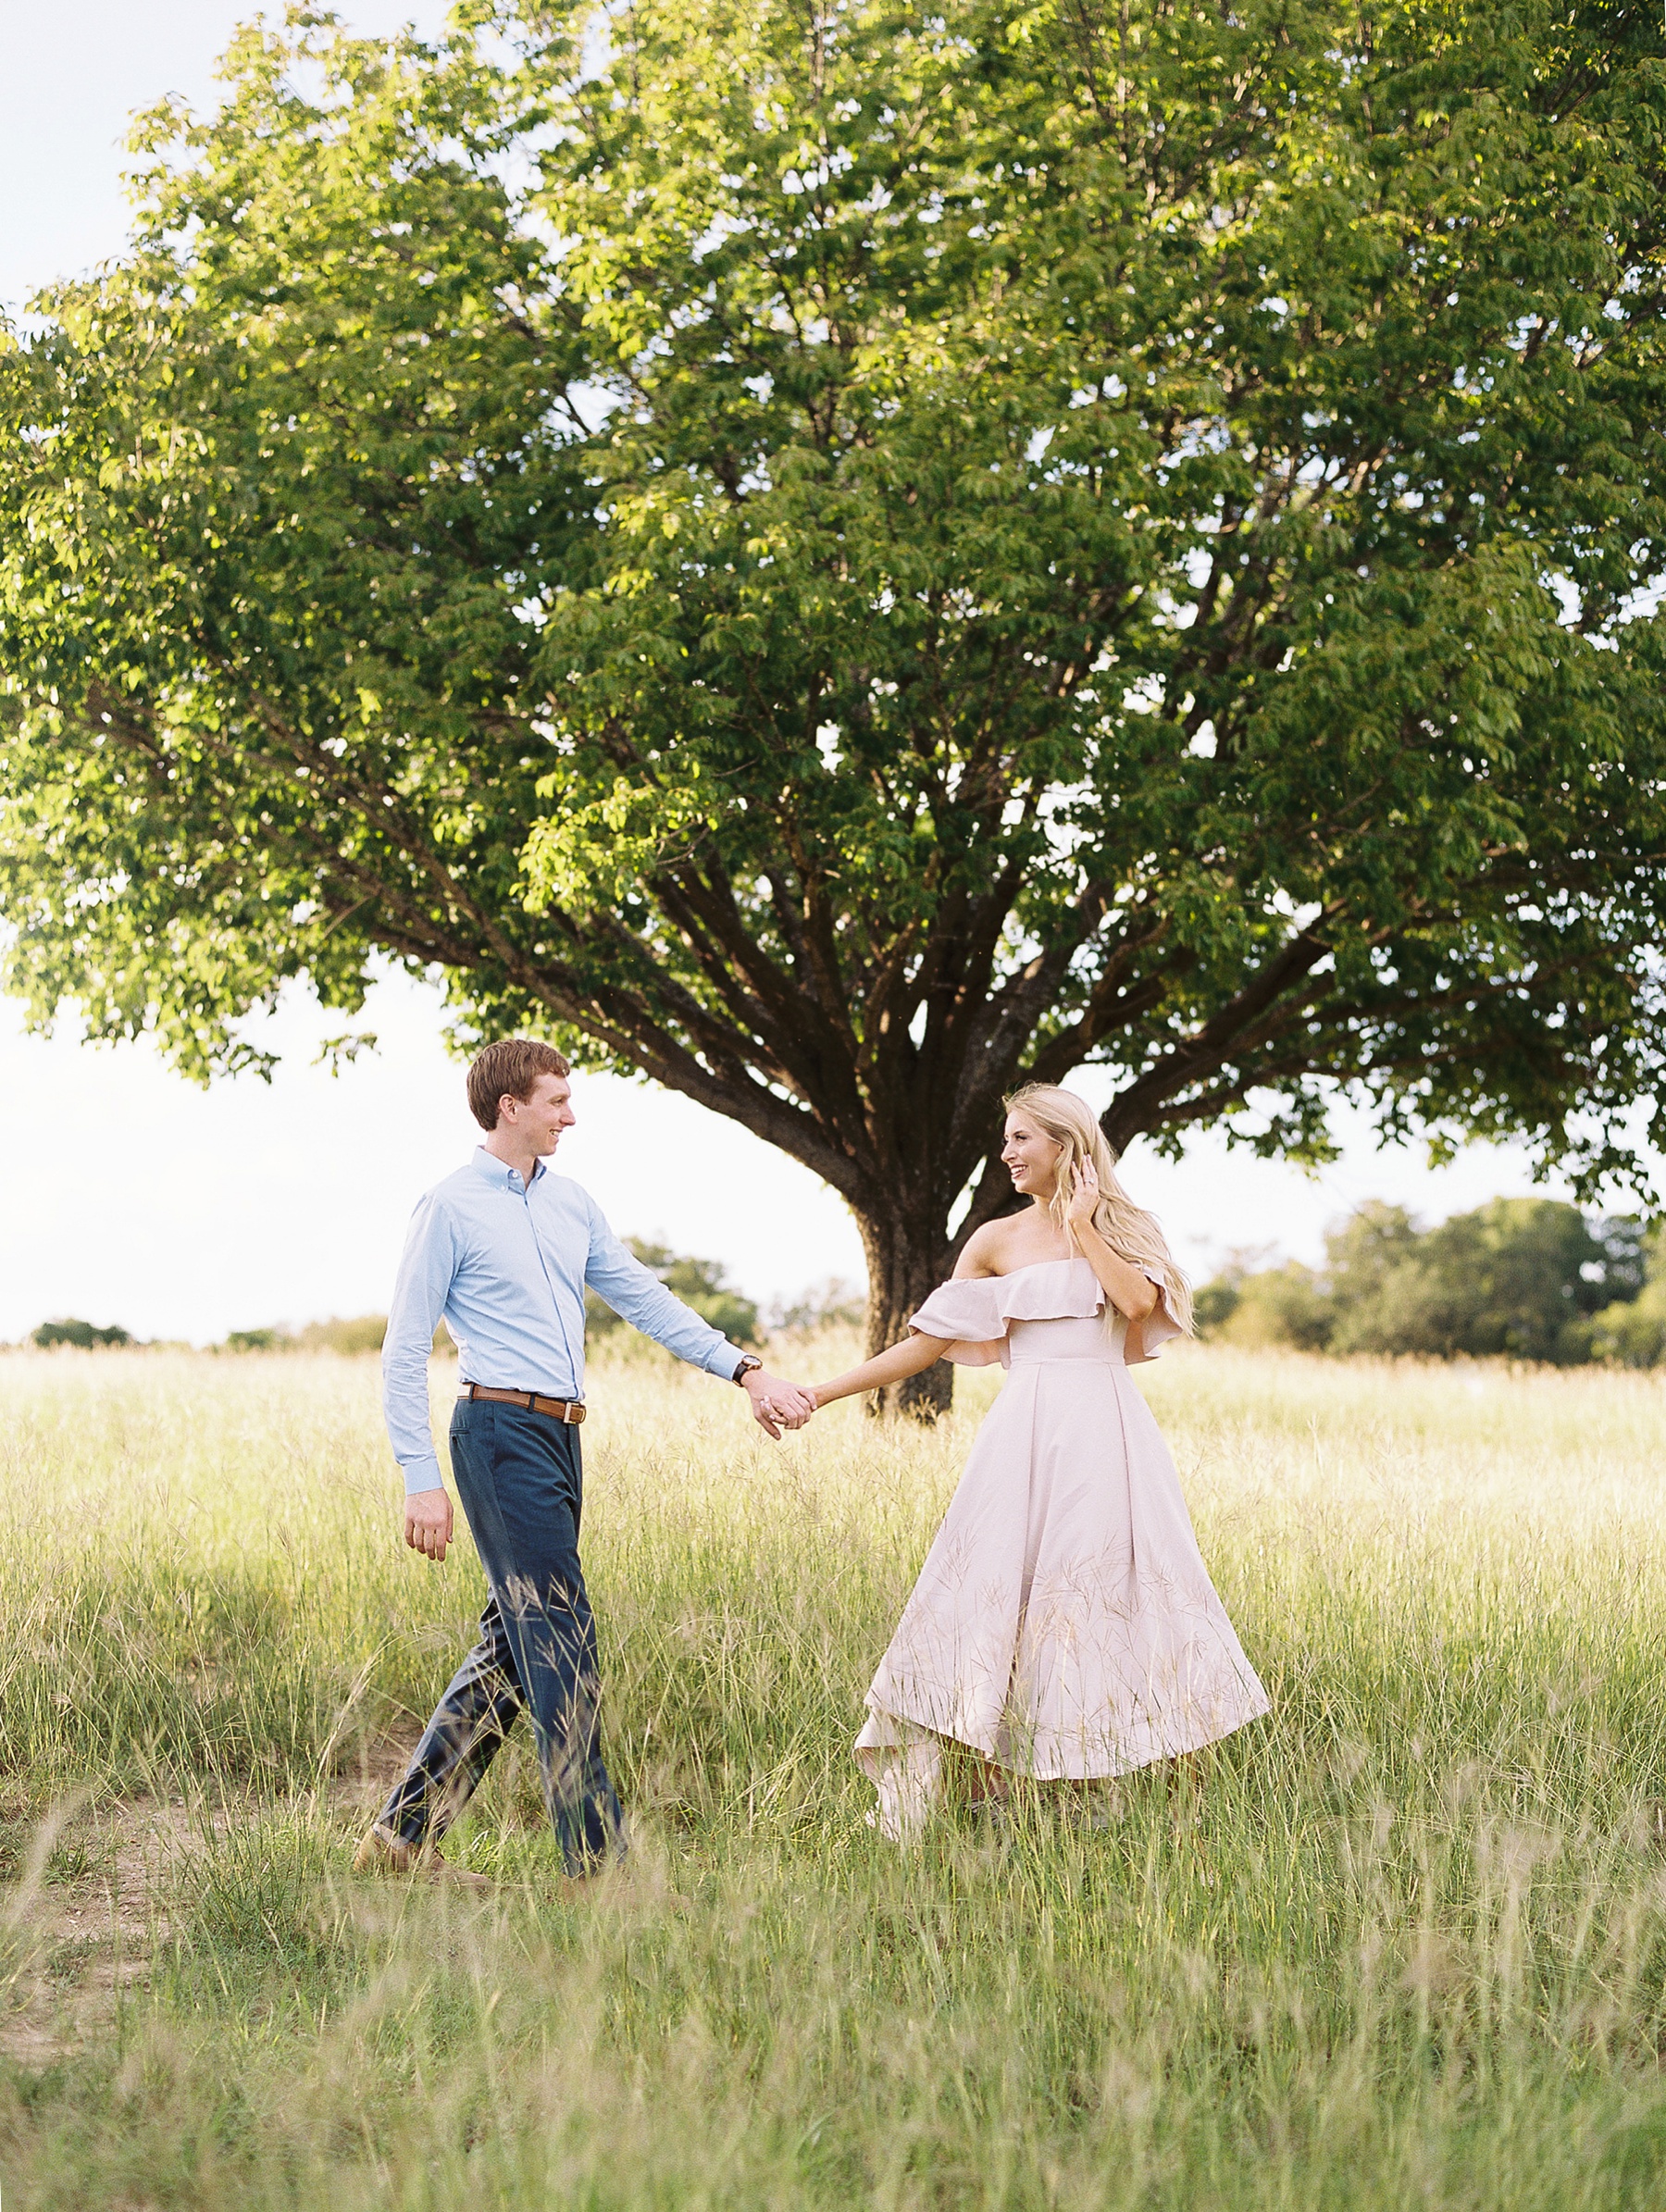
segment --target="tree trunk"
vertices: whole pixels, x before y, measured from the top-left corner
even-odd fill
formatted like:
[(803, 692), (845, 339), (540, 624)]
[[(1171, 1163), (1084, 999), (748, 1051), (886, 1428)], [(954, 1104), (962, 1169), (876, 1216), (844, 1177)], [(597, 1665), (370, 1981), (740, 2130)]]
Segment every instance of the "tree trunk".
[[(954, 1258), (945, 1230), (922, 1209), (912, 1209), (900, 1202), (856, 1212), (868, 1269), (866, 1349), (869, 1358), (907, 1336), (908, 1318), (951, 1272)], [(954, 1373), (948, 1361), (940, 1361), (922, 1373), (869, 1397), (866, 1410), (877, 1415), (899, 1413), (929, 1423), (951, 1408)]]

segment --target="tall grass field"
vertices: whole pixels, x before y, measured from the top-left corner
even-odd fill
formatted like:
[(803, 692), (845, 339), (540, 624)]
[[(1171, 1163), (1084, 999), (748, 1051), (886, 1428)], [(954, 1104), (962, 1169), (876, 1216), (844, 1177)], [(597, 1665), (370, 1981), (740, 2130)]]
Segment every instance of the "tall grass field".
[[(1132, 1777), (1105, 1825), (1043, 1792), (1000, 1816), (960, 1801), (906, 1854), (877, 1838), (849, 1749), (864, 1695), (997, 1376), (961, 1377), (955, 1417), (934, 1433), (879, 1426), (842, 1405), (777, 1448), (750, 1427), (740, 1394), (646, 1355), (592, 1368), (584, 1547), (603, 1632), (608, 1752), (638, 1842), (630, 1875), (572, 1892), (541, 1819), (529, 1737), (507, 1751), (454, 1839), (456, 1858), (495, 1879), (484, 1895), (352, 1876), (351, 1847), (468, 1638), (483, 1589), (467, 1540), (436, 1571), (400, 1545), (373, 1361), (317, 1355), (17, 1354), (0, 1360), (6, 1541), (1, 1555), (0, 2200), (7, 2212), (191, 2207), (635, 2212), (638, 2207), (1245, 2208), (1631, 2207), (1666, 2201), (1666, 1389), (1645, 1376), (1357, 1365), (1191, 1348), (1141, 1374), (1177, 1459), (1206, 1557), (1275, 1709), (1186, 1771)], [(854, 1345), (777, 1348), (788, 1373), (834, 1373)], [(436, 1363), (437, 1418), (455, 1372)]]

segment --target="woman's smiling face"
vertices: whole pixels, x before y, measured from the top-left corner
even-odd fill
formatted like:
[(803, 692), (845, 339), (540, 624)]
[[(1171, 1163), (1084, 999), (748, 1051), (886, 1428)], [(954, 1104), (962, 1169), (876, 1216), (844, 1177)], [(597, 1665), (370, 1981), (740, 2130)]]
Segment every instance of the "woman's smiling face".
[(1051, 1195), (1056, 1167), (1063, 1148), (1042, 1131), (1038, 1123), (1018, 1109), (1007, 1116), (1001, 1160), (1011, 1175), (1016, 1191), (1043, 1201)]

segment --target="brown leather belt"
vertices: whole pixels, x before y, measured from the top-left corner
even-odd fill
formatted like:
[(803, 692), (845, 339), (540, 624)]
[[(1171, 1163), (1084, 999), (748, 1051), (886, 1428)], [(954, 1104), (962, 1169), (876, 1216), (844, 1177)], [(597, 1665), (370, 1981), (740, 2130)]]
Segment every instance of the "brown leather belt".
[(586, 1408), (582, 1402), (565, 1400), (527, 1391), (494, 1388), (471, 1383), (463, 1386), (458, 1396), (464, 1399), (509, 1404), (550, 1417), (568, 1425), (581, 1425), (586, 1416)]

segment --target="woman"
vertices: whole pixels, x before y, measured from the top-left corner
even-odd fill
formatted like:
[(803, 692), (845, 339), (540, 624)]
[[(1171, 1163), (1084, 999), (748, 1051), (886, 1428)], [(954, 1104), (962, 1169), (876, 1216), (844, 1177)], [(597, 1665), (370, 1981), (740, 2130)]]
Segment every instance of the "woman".
[(1010, 1375), (977, 1436), (954, 1497), (871, 1689), (855, 1755), (879, 1790), (878, 1826), (896, 1841), (915, 1833), (939, 1792), (945, 1743), (964, 1743), (998, 1769), (1042, 1780), (1105, 1778), (1199, 1749), (1267, 1711), (1269, 1703), (1205, 1571), (1170, 1453), (1125, 1368), (1190, 1328), (1190, 1295), (1153, 1217), (1132, 1205), (1116, 1178), (1113, 1154), (1088, 1106), (1063, 1088), (1030, 1085), (1009, 1100), (1002, 1160), (1027, 1207), (985, 1225), (969, 1239), (951, 1282), (934, 1292), (910, 1321), (910, 1337), (814, 1392), (818, 1405), (901, 1380), (944, 1357), (962, 1365), (1003, 1364)]

